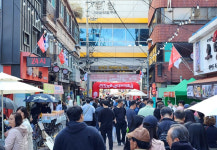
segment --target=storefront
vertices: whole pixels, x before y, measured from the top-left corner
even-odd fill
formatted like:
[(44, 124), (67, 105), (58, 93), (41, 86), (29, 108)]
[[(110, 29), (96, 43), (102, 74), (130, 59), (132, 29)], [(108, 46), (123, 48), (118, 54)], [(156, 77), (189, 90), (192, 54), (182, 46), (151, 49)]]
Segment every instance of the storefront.
[(210, 97), (214, 95), (217, 95), (217, 79), (216, 75), (217, 71), (217, 62), (216, 64), (217, 58), (217, 17), (215, 17), (208, 23), (200, 29), (189, 38), (189, 43), (193, 43), (194, 48), (193, 50), (194, 70), (194, 75), (197, 76), (202, 76), (206, 77), (206, 78), (195, 81), (189, 84), (188, 83), (187, 91), (187, 95), (189, 98), (200, 99), (202, 100)]

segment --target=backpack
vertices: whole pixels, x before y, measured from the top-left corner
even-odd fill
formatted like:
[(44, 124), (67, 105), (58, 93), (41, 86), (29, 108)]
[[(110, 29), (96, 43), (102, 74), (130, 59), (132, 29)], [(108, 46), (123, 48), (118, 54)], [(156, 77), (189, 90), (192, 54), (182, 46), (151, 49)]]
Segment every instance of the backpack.
[(162, 132), (159, 136), (159, 140), (163, 141), (164, 143), (164, 145), (166, 150), (170, 150), (170, 148), (167, 142), (166, 136), (167, 138), (167, 132), (169, 131), (166, 130)]

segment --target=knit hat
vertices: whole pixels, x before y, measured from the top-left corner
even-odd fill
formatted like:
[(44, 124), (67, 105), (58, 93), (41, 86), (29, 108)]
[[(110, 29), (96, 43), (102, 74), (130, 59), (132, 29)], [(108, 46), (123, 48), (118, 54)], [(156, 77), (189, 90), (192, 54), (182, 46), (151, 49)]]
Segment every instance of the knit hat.
[(153, 128), (157, 126), (158, 121), (156, 117), (151, 115), (148, 116), (143, 119), (143, 124), (146, 123), (150, 124), (149, 125), (149, 127)]
[(133, 131), (127, 134), (127, 137), (130, 138), (134, 137), (136, 139), (140, 141), (146, 142), (150, 142), (150, 137), (149, 132), (146, 128), (140, 127), (138, 128), (137, 128)]

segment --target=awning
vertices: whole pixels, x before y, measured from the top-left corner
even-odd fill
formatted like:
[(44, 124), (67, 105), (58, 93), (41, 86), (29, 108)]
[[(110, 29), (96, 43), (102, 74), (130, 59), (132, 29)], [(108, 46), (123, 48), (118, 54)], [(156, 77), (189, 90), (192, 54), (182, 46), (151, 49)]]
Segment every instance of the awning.
[(200, 79), (190, 83), (187, 85), (201, 84), (208, 83), (212, 83), (217, 82), (217, 77), (214, 77), (210, 78)]

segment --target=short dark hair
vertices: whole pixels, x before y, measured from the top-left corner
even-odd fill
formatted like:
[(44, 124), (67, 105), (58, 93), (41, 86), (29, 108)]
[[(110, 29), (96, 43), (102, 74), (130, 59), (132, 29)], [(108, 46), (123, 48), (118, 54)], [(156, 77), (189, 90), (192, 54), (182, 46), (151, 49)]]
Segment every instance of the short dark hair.
[(180, 103), (184, 106), (185, 105), (185, 101), (184, 100), (181, 100), (177, 102)]
[(188, 142), (189, 140), (189, 133), (186, 127), (180, 124), (174, 124), (172, 125), (171, 125), (170, 129), (172, 129), (171, 137), (174, 142), (175, 137), (176, 138), (178, 138), (180, 142), (181, 141), (185, 141)]
[(69, 107), (66, 112), (69, 120), (72, 121), (78, 121), (80, 119), (81, 115), (83, 112), (82, 108), (79, 106), (72, 106), (74, 107)]
[(165, 116), (167, 114), (171, 116), (172, 114), (172, 109), (168, 107), (164, 107), (160, 110), (160, 114), (163, 116)]
[(169, 103), (171, 103), (171, 100), (166, 101)]
[(181, 110), (176, 110), (174, 114), (174, 115), (177, 119), (181, 119), (181, 120), (185, 118), (185, 112)]
[(103, 104), (107, 106), (109, 106), (109, 102), (110, 101), (106, 100), (102, 102), (104, 103)]
[(121, 100), (120, 98), (118, 101), (118, 104), (123, 102), (122, 98)]
[(23, 112), (24, 114), (24, 118), (28, 118), (29, 116), (29, 114), (26, 107), (22, 106), (21, 106), (17, 108), (16, 112), (19, 110)]
[(131, 107), (133, 105), (136, 104), (136, 101), (131, 101), (130, 104)]
[(148, 99), (147, 104), (153, 104), (154, 103), (153, 100), (149, 100)]
[(90, 103), (90, 99), (86, 99), (86, 103)]
[(22, 117), (20, 113), (13, 113), (10, 115), (13, 115), (15, 119), (15, 127), (17, 127), (21, 125), (23, 121)]

